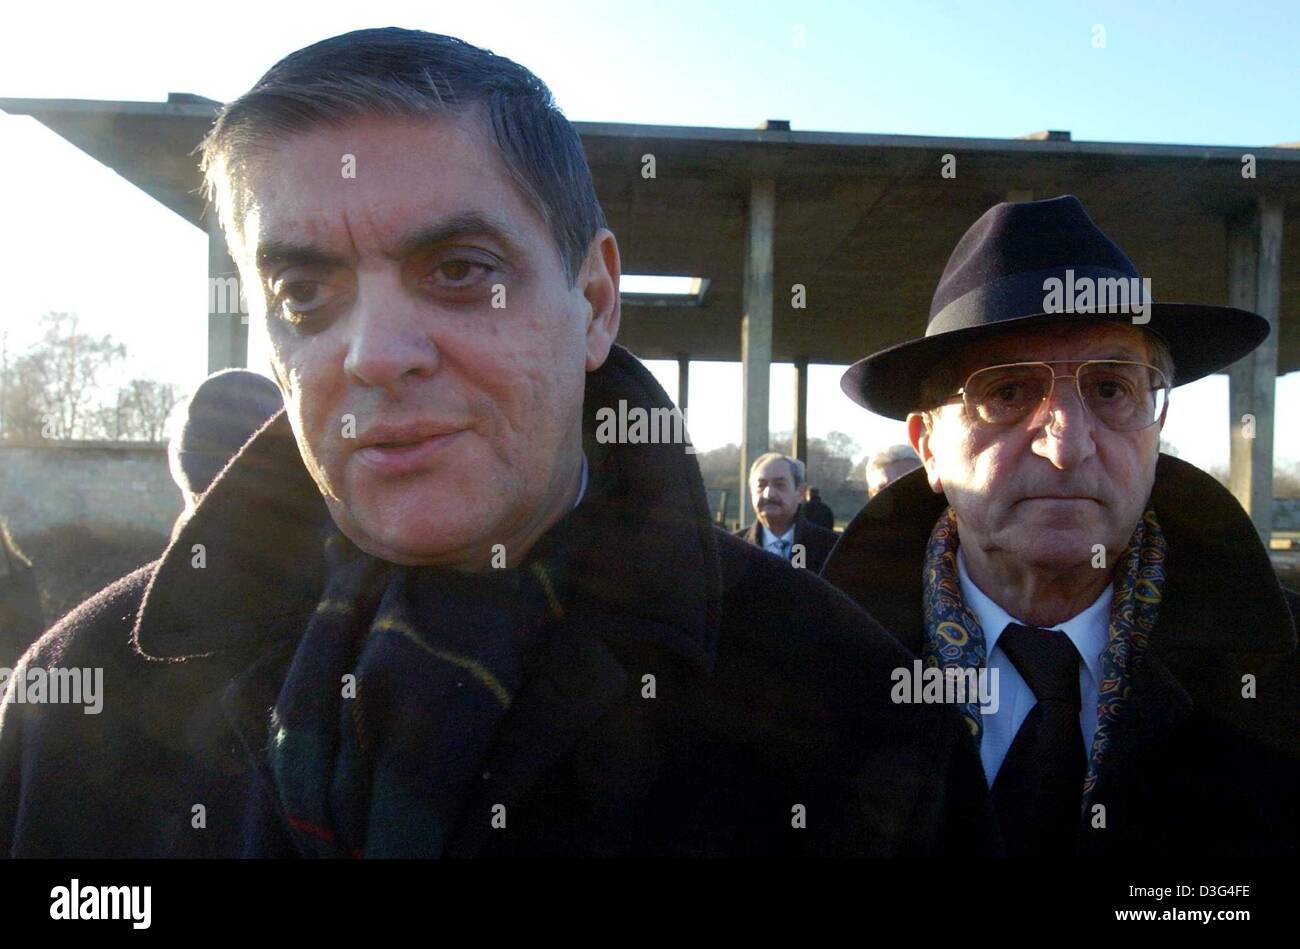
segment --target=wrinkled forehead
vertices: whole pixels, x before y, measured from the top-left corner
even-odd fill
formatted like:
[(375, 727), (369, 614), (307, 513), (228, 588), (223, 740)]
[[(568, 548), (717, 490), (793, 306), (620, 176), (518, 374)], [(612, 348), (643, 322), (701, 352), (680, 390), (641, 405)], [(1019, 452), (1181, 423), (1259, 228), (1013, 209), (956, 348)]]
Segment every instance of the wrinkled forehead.
[(752, 476), (751, 480), (755, 482), (762, 481), (773, 482), (782, 480), (789, 483), (794, 483), (790, 465), (782, 459), (772, 459), (755, 470)]
[(1151, 338), (1145, 330), (1130, 324), (1094, 324), (1082, 326), (1062, 325), (1010, 332), (974, 343), (959, 352), (954, 360), (961, 376), (987, 366), (1024, 361), (1083, 361), (1093, 359), (1123, 359), (1147, 362), (1153, 357)]
[(254, 258), (265, 245), (306, 239), (314, 244), (336, 242), (355, 226), (375, 236), (378, 243), (445, 218), (474, 215), (512, 224), (517, 232), (544, 230), (542, 219), (507, 168), (479, 110), (473, 108), (460, 115), (407, 117), (360, 116), (331, 124), (319, 124), (287, 135), (273, 144), (250, 150), (226, 184), (239, 244)]

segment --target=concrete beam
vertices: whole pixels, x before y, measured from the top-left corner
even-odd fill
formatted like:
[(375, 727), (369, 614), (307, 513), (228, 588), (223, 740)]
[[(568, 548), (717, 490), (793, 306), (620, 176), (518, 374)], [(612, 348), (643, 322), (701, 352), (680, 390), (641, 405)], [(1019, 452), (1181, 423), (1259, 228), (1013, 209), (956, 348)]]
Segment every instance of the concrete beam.
[(747, 480), (749, 467), (757, 457), (769, 450), (770, 367), (772, 359), (775, 208), (775, 181), (770, 178), (757, 178), (752, 181), (747, 215), (743, 289), (743, 316), (741, 324), (742, 399), (742, 423), (740, 465), (741, 502), (739, 507), (741, 527), (750, 523)]
[(1228, 221), (1228, 280), (1230, 305), (1259, 313), (1270, 322), (1270, 335), (1258, 348), (1230, 367), (1230, 488), (1250, 516), (1266, 545), (1271, 538), (1274, 452), (1274, 410), (1278, 357), (1283, 204), (1278, 198), (1261, 198), (1253, 214)]
[(210, 210), (205, 219), (205, 227), (208, 237), (208, 373), (227, 368), (242, 368), (247, 366), (248, 354), (248, 316), (241, 303), (239, 275), (223, 234), (214, 214)]

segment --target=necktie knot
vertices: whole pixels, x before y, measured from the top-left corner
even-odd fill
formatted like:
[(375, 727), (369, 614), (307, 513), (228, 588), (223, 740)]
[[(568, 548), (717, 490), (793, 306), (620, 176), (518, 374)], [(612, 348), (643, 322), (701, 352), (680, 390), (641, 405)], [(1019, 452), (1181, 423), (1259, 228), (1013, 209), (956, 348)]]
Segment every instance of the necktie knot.
[(1072, 641), (1064, 632), (1010, 623), (997, 642), (1023, 677), (1039, 702), (1061, 702), (1077, 710), (1081, 704), (1080, 690), (1078, 676), (1080, 656)]

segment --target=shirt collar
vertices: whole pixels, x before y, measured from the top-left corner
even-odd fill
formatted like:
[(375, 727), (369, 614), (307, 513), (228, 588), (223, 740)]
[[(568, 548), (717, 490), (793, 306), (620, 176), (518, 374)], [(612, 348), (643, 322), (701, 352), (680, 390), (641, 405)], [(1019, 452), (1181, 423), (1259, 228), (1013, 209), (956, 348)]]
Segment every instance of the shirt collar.
[(769, 547), (778, 541), (793, 543), (793, 538), (795, 529), (793, 524), (784, 534), (779, 537), (772, 532), (764, 525), (760, 522), (763, 538), (763, 547)]
[[(1101, 655), (1108, 643), (1109, 631), (1109, 608), (1113, 594), (1113, 584), (1106, 587), (1093, 603), (1070, 619), (1052, 627), (1065, 633), (1076, 647), (1095, 684), (1101, 682)], [(1001, 634), (1010, 623), (1030, 625), (1012, 616), (980, 589), (969, 577), (963, 551), (959, 545), (957, 553), (957, 566), (964, 604), (969, 608), (979, 622), (984, 635), (986, 655), (991, 655)]]

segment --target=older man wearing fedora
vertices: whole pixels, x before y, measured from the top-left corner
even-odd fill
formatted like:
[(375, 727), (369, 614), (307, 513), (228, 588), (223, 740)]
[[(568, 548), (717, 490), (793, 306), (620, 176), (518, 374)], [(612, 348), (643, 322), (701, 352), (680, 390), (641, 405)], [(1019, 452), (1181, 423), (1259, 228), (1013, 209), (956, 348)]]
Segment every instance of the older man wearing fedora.
[(979, 750), (1007, 853), (1018, 856), (1177, 854), (1192, 857), (1296, 854), (1300, 721), (1297, 716), (1296, 594), (1280, 586), (1259, 536), (1235, 499), (1210, 476), (1157, 450), (1170, 389), (1224, 368), (1259, 345), (1269, 330), (1261, 316), (1227, 307), (1155, 302), (1132, 261), (1092, 222), (1076, 197), (999, 205), (986, 212), (958, 242), (935, 293), (926, 335), (865, 358), (846, 371), (841, 386), (855, 403), (903, 421), (924, 466), (878, 494), (849, 526), (822, 575), (857, 599), (925, 663), (955, 676), (975, 670), (997, 685), (997, 702), (962, 705), (971, 737)]

